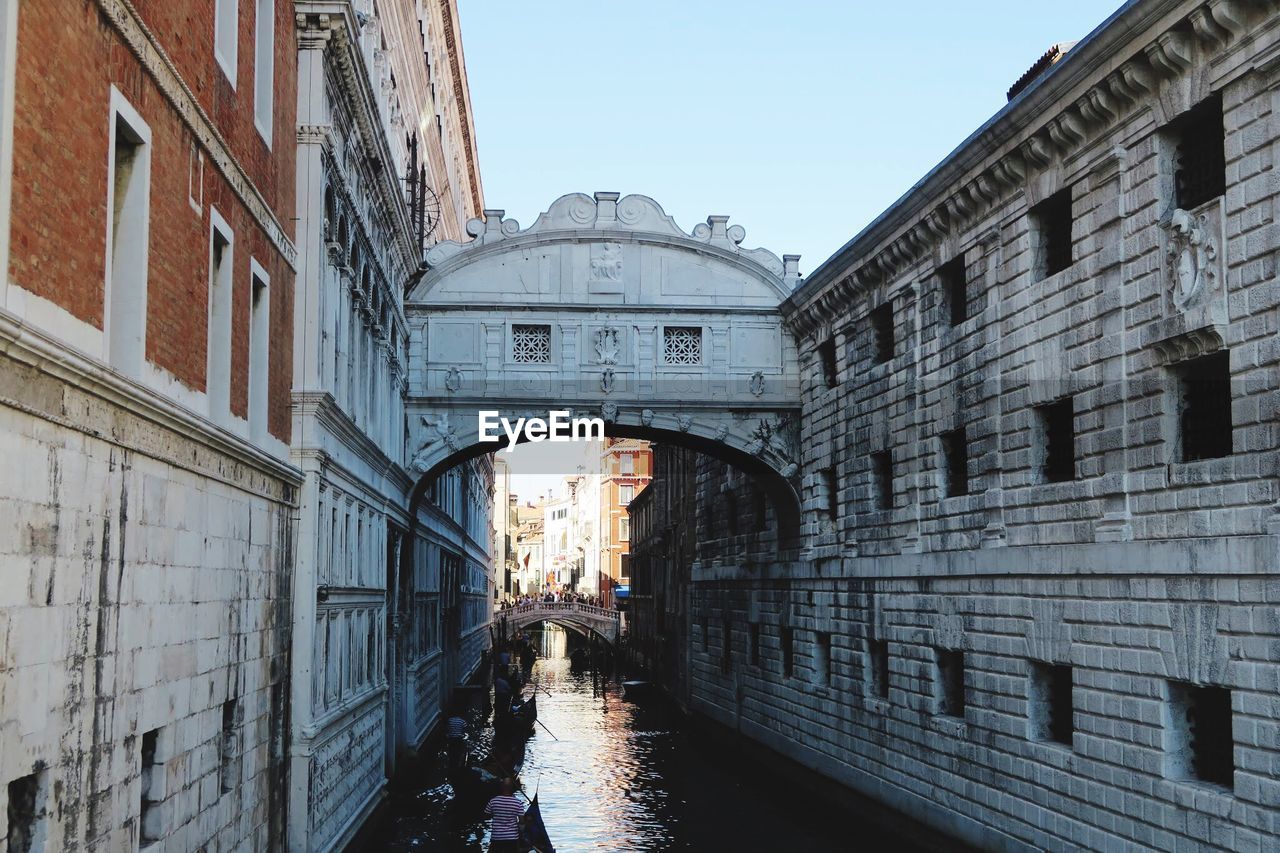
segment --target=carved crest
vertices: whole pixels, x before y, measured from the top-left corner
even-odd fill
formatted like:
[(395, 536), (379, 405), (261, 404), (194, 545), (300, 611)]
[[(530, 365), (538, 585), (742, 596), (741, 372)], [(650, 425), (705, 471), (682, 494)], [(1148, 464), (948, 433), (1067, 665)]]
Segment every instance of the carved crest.
[(611, 368), (607, 368), (602, 372), (600, 383), (601, 391), (606, 394), (610, 393), (613, 389), (615, 384), (615, 371)]
[(1208, 216), (1202, 212), (1198, 217), (1182, 209), (1176, 209), (1168, 226), (1168, 243), (1166, 251), (1174, 305), (1180, 309), (1191, 307), (1200, 302), (1215, 286), (1216, 271), (1214, 263), (1218, 253), (1216, 242), (1212, 239)]
[(757, 397), (762, 396), (765, 390), (765, 380), (763, 371), (757, 371), (750, 376), (749, 389), (752, 394)]
[(618, 330), (613, 327), (605, 327), (597, 331), (595, 345), (597, 360), (602, 364), (616, 364), (620, 351), (619, 337)]
[(462, 382), (462, 374), (457, 366), (451, 366), (446, 376), (445, 383), (446, 389), (450, 392), (455, 392), (460, 389)]

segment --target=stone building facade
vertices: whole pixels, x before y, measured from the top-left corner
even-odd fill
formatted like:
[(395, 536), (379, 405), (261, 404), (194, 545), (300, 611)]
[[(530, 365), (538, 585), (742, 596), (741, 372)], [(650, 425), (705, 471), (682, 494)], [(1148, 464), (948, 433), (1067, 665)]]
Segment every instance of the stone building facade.
[(296, 19), (299, 73), (297, 92), (299, 296), (295, 324), (293, 460), (303, 472), (295, 585), (292, 726), (289, 821), (292, 850), (341, 848), (381, 801), (399, 756), (418, 747), (438, 717), (454, 683), (479, 661), (480, 626), (492, 545), (487, 508), (493, 481), (491, 461), (477, 460), (421, 488), (422, 499), (411, 505), (418, 477), (405, 466), (404, 405), (408, 329), (402, 294), (417, 275), (426, 245), (460, 236), (466, 219), (478, 210), (481, 190), (454, 4), (356, 1), (300, 5)]
[[(8, 850), (283, 849), (293, 527), (300, 478), (288, 458), (295, 270), (293, 104), (296, 68), (290, 3), (6, 2), (0, 5), (0, 510), (0, 846)], [(184, 37), (197, 5), (209, 27)]]
[[(690, 706), (829, 778), (971, 843), (988, 849), (1273, 849), (1280, 834), (1278, 621), (1276, 376), (1280, 317), (1276, 272), (1274, 155), (1280, 19), (1271, 3), (1132, 1), (1057, 61), (1038, 69), (1007, 105), (883, 215), (816, 270), (782, 306), (802, 356), (805, 525), (800, 550), (772, 550), (757, 538), (713, 537), (692, 564)], [(751, 503), (751, 490), (703, 460), (698, 478), (699, 524), (717, 528), (728, 496), (738, 508)]]

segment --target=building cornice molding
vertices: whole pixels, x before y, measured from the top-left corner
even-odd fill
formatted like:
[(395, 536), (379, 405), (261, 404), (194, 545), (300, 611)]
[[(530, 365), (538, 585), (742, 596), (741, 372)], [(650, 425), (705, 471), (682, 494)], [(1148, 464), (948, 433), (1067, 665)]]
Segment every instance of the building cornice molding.
[[(1250, 29), (1262, 29), (1275, 8), (1271, 0), (1212, 0), (1174, 17), (1186, 0), (1132, 0), (976, 131), (887, 210), (815, 270), (781, 306), (786, 323), (799, 338), (810, 334), (857, 293), (884, 283), (925, 258), (938, 242), (973, 225), (980, 217), (1026, 188), (1029, 179), (1066, 161), (1082, 147), (1098, 140), (1125, 116), (1156, 96), (1162, 83), (1186, 75), (1201, 50), (1207, 63), (1241, 42)], [(1140, 39), (1153, 30), (1159, 30), (1143, 45)]]
[(298, 267), (296, 247), (269, 204), (259, 191), (255, 183), (232, 153), (227, 142), (201, 106), (169, 57), (139, 15), (130, 0), (96, 0), (100, 11), (111, 24), (202, 147), (242, 204), (294, 272)]
[[(106, 432), (89, 423), (46, 408), (36, 408), (16, 400), (4, 399), (4, 403), (61, 425), (164, 462), (175, 467), (255, 494), (264, 491), (249, 481), (251, 471), (273, 479), (295, 491), (303, 479), (302, 471), (262, 450), (186, 408), (77, 351), (66, 346), (0, 308), (0, 352), (128, 414), (145, 421), (245, 467), (244, 473), (210, 461), (202, 465), (198, 455), (167, 453), (155, 443), (132, 440), (116, 431)], [(272, 498), (293, 506), (298, 497), (283, 493)], [(56, 401), (65, 407), (69, 401), (64, 398)]]
[[(378, 445), (343, 411), (329, 391), (295, 391), (292, 395), (295, 416), (313, 417), (317, 423), (338, 439), (380, 476), (388, 477), (402, 493), (407, 493), (414, 483), (403, 467), (386, 455)], [(337, 465), (330, 453), (328, 465)]]
[[(349, 2), (301, 2), (295, 4), (295, 23), (300, 48), (309, 44), (315, 49), (323, 49), (332, 61), (325, 64), (332, 69), (337, 92), (344, 102), (356, 130), (363, 153), (361, 176), (379, 197), (379, 212), (387, 214), (393, 221), (389, 232), (408, 269), (416, 268), (420, 250), (415, 250), (410, 236), (412, 231), (406, 199), (400, 190), (398, 168), (381, 127), (380, 108), (359, 42), (360, 25)], [(332, 141), (326, 141), (325, 150), (333, 151)], [(366, 232), (363, 236), (370, 245), (375, 245)], [(330, 135), (334, 132), (331, 124), (326, 130)]]
[(460, 26), (456, 12), (456, 0), (440, 0), (445, 45), (449, 60), (455, 102), (458, 106), (460, 128), (462, 132), (468, 170), (468, 193), (472, 206), (472, 211), (477, 213), (484, 209), (483, 193), (477, 155), (474, 124), (471, 113), (469, 89), (462, 52)]

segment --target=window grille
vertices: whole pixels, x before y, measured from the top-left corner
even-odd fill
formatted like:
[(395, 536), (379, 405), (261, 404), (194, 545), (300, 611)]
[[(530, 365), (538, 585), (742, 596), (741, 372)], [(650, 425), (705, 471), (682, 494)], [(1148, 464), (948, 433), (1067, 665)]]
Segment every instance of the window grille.
[(836, 387), (839, 383), (836, 343), (833, 337), (818, 345), (818, 350), (821, 361), (824, 379), (827, 387)]
[(868, 317), (874, 341), (874, 363), (878, 364), (890, 361), (894, 356), (895, 343), (894, 338), (893, 313), (891, 304), (886, 303), (873, 310)]
[(1221, 96), (1215, 95), (1201, 103), (1173, 122), (1171, 129), (1174, 139), (1174, 170), (1176, 206), (1188, 211), (1225, 194), (1225, 172), (1224, 129)]
[(1170, 727), (1172, 740), (1168, 745), (1173, 763), (1173, 775), (1178, 778), (1205, 782), (1231, 788), (1234, 781), (1234, 741), (1232, 729), (1231, 689), (1215, 686), (1199, 686), (1178, 682), (1170, 682)]
[(1043, 435), (1043, 446), (1044, 450), (1042, 475), (1045, 482), (1062, 482), (1075, 480), (1075, 441), (1073, 399), (1069, 397), (1036, 408)]
[(1070, 187), (1056, 193), (1032, 209), (1032, 219), (1036, 240), (1036, 278), (1041, 279), (1051, 276), (1072, 266), (1072, 198)]
[(1032, 662), (1030, 668), (1030, 706), (1029, 710), (1030, 736), (1036, 740), (1057, 743), (1072, 747), (1074, 726), (1073, 715), (1073, 675), (1071, 666)]
[(868, 659), (869, 677), (873, 695), (883, 699), (889, 699), (890, 680), (888, 641), (880, 640), (868, 640)]
[(871, 454), (873, 482), (874, 505), (876, 510), (887, 510), (893, 508), (893, 477), (891, 452), (887, 450)]
[(965, 495), (969, 493), (968, 474), (968, 454), (965, 430), (962, 428), (943, 433), (941, 438), (945, 467), (945, 493), (948, 498)]
[(964, 652), (957, 650), (937, 649), (937, 672), (939, 687), (939, 714), (963, 718), (965, 714), (965, 677)]
[(1224, 350), (1186, 362), (1180, 368), (1180, 404), (1179, 419), (1183, 461), (1193, 461), (1229, 456), (1232, 452), (1232, 432), (1229, 354)]
[(664, 363), (671, 365), (697, 365), (702, 363), (702, 327), (664, 327)]
[(549, 325), (527, 324), (514, 324), (512, 328), (512, 359), (518, 363), (551, 363), (551, 329)]
[(964, 256), (959, 256), (941, 266), (938, 271), (946, 302), (950, 325), (954, 327), (964, 322), (968, 317), (968, 299), (966, 270)]

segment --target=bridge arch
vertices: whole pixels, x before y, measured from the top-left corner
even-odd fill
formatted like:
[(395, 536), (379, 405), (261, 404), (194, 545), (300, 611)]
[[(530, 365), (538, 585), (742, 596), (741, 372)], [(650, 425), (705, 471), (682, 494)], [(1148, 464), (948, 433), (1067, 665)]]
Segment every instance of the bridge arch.
[(716, 215), (686, 233), (649, 197), (604, 192), (589, 196), (577, 192), (558, 199), (527, 230), (495, 209), (468, 223), (469, 243), (445, 242), (430, 249), (425, 273), (407, 294), (405, 307), (410, 329), (406, 440), (418, 480), (413, 504), (444, 470), (506, 444), (480, 441), (478, 412), (493, 411), (506, 418), (545, 417), (552, 408), (603, 420), (608, 435), (680, 444), (723, 460), (758, 479), (773, 506), (782, 544), (798, 540), (800, 525), (798, 428), (800, 385), (796, 342), (782, 323), (779, 306), (798, 281), (798, 256), (779, 257), (764, 249), (742, 249), (745, 230)]
[(498, 614), (498, 623), (508, 637), (518, 630), (541, 623), (554, 623), (588, 636), (596, 634), (611, 645), (616, 645), (621, 631), (621, 618), (618, 611), (572, 602), (534, 602), (505, 609)]

